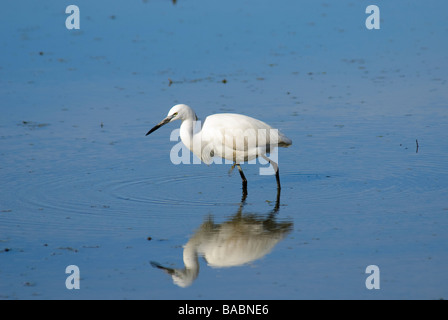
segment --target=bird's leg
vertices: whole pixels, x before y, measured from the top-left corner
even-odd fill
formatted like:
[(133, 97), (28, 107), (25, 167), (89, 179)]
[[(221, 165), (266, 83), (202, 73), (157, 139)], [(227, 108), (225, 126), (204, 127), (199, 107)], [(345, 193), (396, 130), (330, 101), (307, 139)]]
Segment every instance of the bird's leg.
[(278, 164), (270, 159), (264, 155), (261, 156), (272, 165), (275, 172), (277, 185), (278, 190), (282, 189), (281, 188), (279, 173), (279, 169)]
[(231, 174), (233, 171), (236, 165), (236, 163), (234, 163), (230, 169), (228, 173), (229, 176), (231, 176)]
[(245, 190), (247, 194), (247, 180), (240, 165), (238, 164), (235, 165), (238, 167), (238, 168), (240, 175), (242, 179), (243, 187), (243, 191)]
[(277, 213), (279, 210), (280, 204), (280, 200), (281, 188), (278, 188), (277, 190), (277, 194), (275, 208), (274, 207), (273, 213)]
[(242, 197), (241, 202), (241, 210), (244, 205), (245, 205), (248, 193), (247, 192), (247, 187), (245, 188), (243, 187)]
[(230, 169), (228, 173), (229, 175), (230, 176), (233, 171), (236, 165), (238, 168), (239, 172), (242, 179), (243, 187), (243, 197), (246, 196), (247, 196), (247, 180), (240, 165), (236, 163), (234, 163)]
[(279, 191), (281, 188), (279, 173), (279, 170), (277, 166), (276, 174), (277, 188)]

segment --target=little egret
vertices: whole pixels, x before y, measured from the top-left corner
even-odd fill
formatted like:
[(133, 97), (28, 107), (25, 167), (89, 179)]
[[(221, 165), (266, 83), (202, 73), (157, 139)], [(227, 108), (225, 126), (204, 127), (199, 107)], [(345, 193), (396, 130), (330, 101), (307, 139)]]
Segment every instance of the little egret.
[(218, 157), (232, 161), (233, 165), (230, 172), (237, 166), (243, 183), (243, 189), (247, 189), (247, 180), (239, 163), (252, 160), (260, 156), (271, 164), (275, 172), (278, 190), (281, 188), (280, 183), (278, 164), (265, 155), (277, 147), (288, 147), (292, 144), (291, 140), (276, 129), (261, 121), (244, 115), (227, 113), (209, 115), (201, 125), (201, 123), (193, 110), (188, 106), (184, 104), (179, 104), (172, 107), (168, 113), (167, 117), (151, 129), (146, 135), (147, 136), (164, 125), (173, 121), (178, 120), (182, 121), (180, 128), (180, 137), (184, 145), (204, 163), (209, 164), (213, 163), (213, 157)]

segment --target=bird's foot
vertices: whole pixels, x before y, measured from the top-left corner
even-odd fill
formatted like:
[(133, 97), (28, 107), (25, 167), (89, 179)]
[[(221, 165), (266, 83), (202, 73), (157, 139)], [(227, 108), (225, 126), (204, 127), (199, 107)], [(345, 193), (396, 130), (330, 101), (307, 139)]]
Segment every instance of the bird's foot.
[(233, 164), (228, 173), (228, 174), (230, 177), (232, 173), (236, 165), (237, 164)]

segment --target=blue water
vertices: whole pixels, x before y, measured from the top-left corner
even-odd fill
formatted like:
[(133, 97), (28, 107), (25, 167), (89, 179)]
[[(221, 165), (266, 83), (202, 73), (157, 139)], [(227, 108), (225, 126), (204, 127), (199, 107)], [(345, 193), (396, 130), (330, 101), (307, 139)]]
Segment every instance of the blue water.
[[(448, 89), (447, 85), (448, 57), (448, 5), (440, 1), (298, 1), (170, 1), (166, 0), (121, 2), (77, 0), (81, 19), (80, 30), (66, 30), (66, 5), (58, 1), (16, 1), (1, 5), (0, 32), (0, 299), (446, 299), (448, 295)], [(258, 118), (281, 130), (294, 142), (290, 148), (278, 150), (282, 189), (278, 203), (274, 176), (258, 175), (260, 165), (242, 165), (248, 180), (248, 196), (244, 199), (238, 172), (228, 175), (230, 165), (174, 165), (170, 160), (170, 151), (177, 142), (168, 138), (179, 123), (170, 124), (145, 138), (145, 133), (166, 116), (170, 107), (178, 103), (188, 103), (202, 119), (212, 113), (237, 112)], [(203, 258), (228, 231), (238, 241), (235, 250), (259, 243), (261, 255), (240, 265), (220, 267)], [(198, 245), (198, 273), (186, 288), (176, 285), (169, 274), (156, 266), (183, 270), (183, 255), (190, 243)], [(381, 11), (381, 30), (366, 30), (366, 5), (377, 4)], [(67, 290), (65, 267), (78, 265), (81, 277), (79, 290)], [(380, 268), (380, 289), (367, 290), (365, 283), (369, 264)]]

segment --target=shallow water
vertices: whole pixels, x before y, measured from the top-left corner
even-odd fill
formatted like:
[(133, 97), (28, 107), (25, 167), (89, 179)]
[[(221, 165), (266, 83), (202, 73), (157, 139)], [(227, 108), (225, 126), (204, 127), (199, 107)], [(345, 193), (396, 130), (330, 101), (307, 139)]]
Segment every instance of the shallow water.
[[(65, 7), (57, 1), (19, 1), (2, 6), (0, 78), (0, 299), (439, 299), (448, 297), (448, 236), (448, 113), (446, 20), (448, 5), (439, 3), (377, 2), (381, 10), (381, 30), (365, 29), (365, 5), (354, 1), (285, 1), (280, 4), (267, 1), (217, 3), (211, 2), (132, 1), (125, 6), (103, 1), (76, 1), (81, 11), (81, 30), (65, 29)], [(282, 188), (278, 201), (274, 176), (258, 175), (259, 165), (243, 165), (249, 183), (247, 198), (242, 194), (240, 177), (236, 171), (229, 177), (230, 165), (173, 165), (170, 160), (170, 150), (177, 142), (168, 140), (177, 123), (168, 125), (146, 138), (145, 133), (165, 116), (171, 106), (177, 103), (188, 103), (202, 119), (215, 112), (238, 112), (258, 118), (278, 128), (294, 141), (292, 147), (278, 151)], [(171, 271), (184, 268), (183, 255), (191, 245), (197, 250), (199, 268), (187, 287), (178, 287), (160, 265)], [(225, 267), (216, 262), (224, 242), (244, 252)], [(381, 271), (380, 290), (367, 290), (365, 268), (376, 264)], [(79, 266), (81, 290), (66, 290), (66, 266)]]

